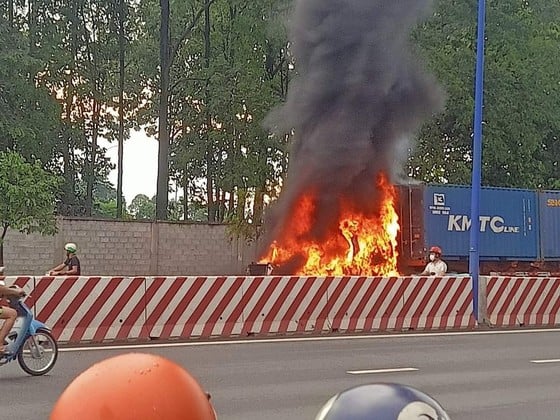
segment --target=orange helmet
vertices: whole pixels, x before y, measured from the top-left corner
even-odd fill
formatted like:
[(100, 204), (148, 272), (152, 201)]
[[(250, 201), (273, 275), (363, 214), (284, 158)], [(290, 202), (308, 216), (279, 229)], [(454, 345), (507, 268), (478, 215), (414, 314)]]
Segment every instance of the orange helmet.
[(91, 420), (105, 418), (125, 420), (141, 419), (148, 420), (164, 419), (169, 420), (216, 420), (217, 417), (207, 395), (192, 376), (180, 366), (162, 357), (150, 354), (132, 353), (110, 358), (94, 365), (80, 374), (65, 390), (59, 398), (50, 414), (50, 420)]
[(436, 246), (432, 246), (429, 251), (430, 253), (434, 253), (440, 255), (442, 254), (442, 251), (440, 247)]

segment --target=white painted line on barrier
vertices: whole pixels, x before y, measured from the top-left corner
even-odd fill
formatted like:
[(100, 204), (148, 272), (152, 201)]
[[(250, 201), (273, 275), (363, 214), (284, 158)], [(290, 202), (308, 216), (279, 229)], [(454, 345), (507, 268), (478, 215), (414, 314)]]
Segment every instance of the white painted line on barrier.
[(376, 374), (394, 373), (407, 372), (412, 372), (417, 371), (420, 369), (409, 367), (411, 368), (392, 368), (384, 369), (362, 370), (355, 370), (347, 371), (347, 373), (353, 375)]
[(261, 339), (250, 339), (207, 341), (162, 343), (115, 345), (105, 345), (76, 347), (60, 348), (61, 352), (93, 351), (100, 350), (119, 350), (132, 349), (155, 348), (189, 347), (210, 346), (240, 345), (261, 344), (275, 344), (301, 342), (334, 341), (345, 340), (368, 340), (391, 339), (435, 337), (471, 336), (490, 335), (530, 334), (543, 333), (559, 333), (560, 329), (530, 329), (528, 330), (515, 330), (481, 331), (445, 332), (429, 333), (406, 333), (379, 335), (336, 336), (312, 337), (275, 338)]
[(531, 360), (531, 363), (540, 364), (558, 363), (560, 363), (560, 359), (546, 359), (544, 360)]

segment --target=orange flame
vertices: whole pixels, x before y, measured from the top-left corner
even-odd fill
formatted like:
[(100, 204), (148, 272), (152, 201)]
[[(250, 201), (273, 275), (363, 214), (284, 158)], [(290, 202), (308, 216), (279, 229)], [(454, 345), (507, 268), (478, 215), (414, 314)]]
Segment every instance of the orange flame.
[(281, 237), (274, 242), (261, 262), (269, 262), (276, 266), (282, 266), (295, 259), (298, 267), (296, 275), (329, 276), (355, 275), (374, 276), (398, 276), (397, 265), (397, 236), (399, 229), (398, 217), (395, 208), (395, 188), (381, 174), (377, 185), (381, 198), (377, 214), (368, 216), (352, 210), (342, 202), (342, 211), (339, 221), (338, 231), (320, 242), (305, 239), (306, 234), (312, 229), (315, 206), (314, 196), (311, 192), (300, 199)]

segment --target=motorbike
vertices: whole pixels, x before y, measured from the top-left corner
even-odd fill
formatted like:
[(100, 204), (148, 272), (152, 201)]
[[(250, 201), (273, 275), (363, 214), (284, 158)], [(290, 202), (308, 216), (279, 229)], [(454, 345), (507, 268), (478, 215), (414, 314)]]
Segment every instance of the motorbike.
[(53, 369), (58, 357), (58, 347), (57, 342), (50, 329), (43, 323), (35, 319), (32, 311), (24, 302), (25, 297), (7, 297), (10, 307), (16, 310), (17, 314), (16, 320), (10, 332), (6, 338), (5, 352), (0, 355), (0, 367), (17, 359), (20, 366), (27, 374), (34, 376), (44, 375)]

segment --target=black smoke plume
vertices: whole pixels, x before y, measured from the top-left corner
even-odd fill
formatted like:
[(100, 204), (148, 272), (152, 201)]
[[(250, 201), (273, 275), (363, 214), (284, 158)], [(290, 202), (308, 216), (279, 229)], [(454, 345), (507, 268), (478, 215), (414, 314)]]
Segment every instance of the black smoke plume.
[(293, 130), (294, 135), (289, 157), (287, 181), (278, 200), (268, 211), (261, 255), (265, 254), (273, 240), (282, 243), (282, 238), (296, 233), (290, 231), (290, 220), (301, 196), (313, 191), (315, 199), (314, 224), (308, 231), (298, 233), (302, 240), (321, 241), (337, 229), (341, 203), (365, 215), (372, 215), (378, 210), (376, 178), (381, 170), (393, 181), (401, 171), (414, 135), (425, 120), (442, 108), (444, 95), (435, 78), (428, 73), (414, 52), (410, 42), (411, 30), (430, 13), (432, 0), (298, 0), (295, 4), (291, 25), (290, 43), (294, 55), (297, 75), (291, 82), (286, 102), (267, 117), (266, 125), (280, 136)]

